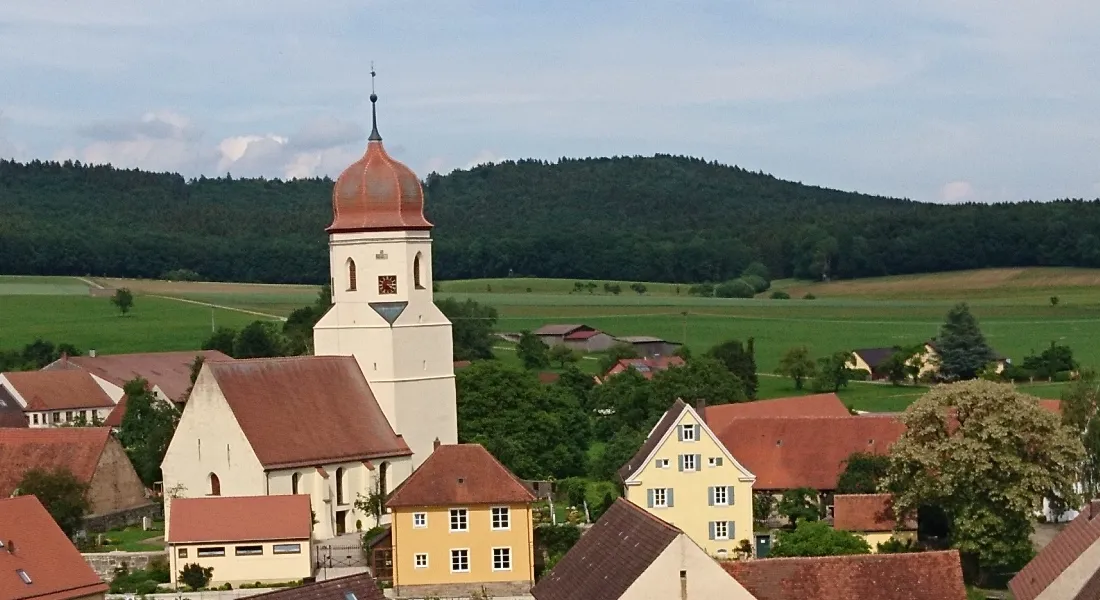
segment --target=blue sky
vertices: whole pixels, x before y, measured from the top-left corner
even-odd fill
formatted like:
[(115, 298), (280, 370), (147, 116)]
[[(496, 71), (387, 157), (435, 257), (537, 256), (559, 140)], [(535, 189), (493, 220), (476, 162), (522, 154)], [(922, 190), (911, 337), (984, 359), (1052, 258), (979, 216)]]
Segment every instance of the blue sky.
[(369, 127), (370, 60), (377, 64), (380, 126), (388, 151), (422, 175), (504, 159), (675, 153), (699, 156), (816, 185), (938, 202), (1100, 197), (1100, 35), (1100, 3), (1093, 0), (849, 0), (521, 2), (517, 1), (179, 0), (18, 0), (0, 6), (0, 156), (84, 161), (205, 175), (288, 177), (337, 174), (362, 152)]

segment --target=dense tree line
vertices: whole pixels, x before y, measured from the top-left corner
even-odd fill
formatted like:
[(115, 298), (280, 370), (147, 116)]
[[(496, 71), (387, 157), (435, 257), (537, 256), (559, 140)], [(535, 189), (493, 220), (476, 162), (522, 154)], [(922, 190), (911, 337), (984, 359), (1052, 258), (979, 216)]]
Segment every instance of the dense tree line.
[[(1047, 265), (1100, 266), (1100, 202), (1075, 200), (944, 206), (824, 189), (699, 159), (660, 155), (648, 157), (511, 161), (425, 178), (427, 217), (436, 224), (435, 276), (440, 279), (515, 275), (680, 282), (724, 282), (738, 278), (753, 261), (761, 261), (773, 276), (844, 278), (989, 267)], [(0, 161), (0, 273), (158, 277), (175, 270), (214, 280), (323, 283), (328, 276), (325, 228), (330, 223), (332, 180), (200, 179), (188, 181), (180, 176), (73, 163)]]

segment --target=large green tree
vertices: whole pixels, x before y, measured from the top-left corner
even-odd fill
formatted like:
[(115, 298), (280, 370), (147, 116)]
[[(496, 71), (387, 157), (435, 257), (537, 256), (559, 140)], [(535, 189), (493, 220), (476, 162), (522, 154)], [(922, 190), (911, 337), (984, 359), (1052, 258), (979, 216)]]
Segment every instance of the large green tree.
[(837, 488), (837, 494), (870, 494), (879, 492), (880, 483), (885, 477), (889, 469), (890, 459), (884, 455), (861, 452), (855, 452), (845, 460), (844, 469), (838, 479)]
[(498, 319), (498, 312), (494, 307), (479, 303), (469, 299), (461, 302), (449, 297), (436, 301), (436, 305), (452, 323), (453, 353), (455, 360), (476, 360), (493, 358), (493, 329)]
[(817, 521), (824, 515), (818, 499), (818, 492), (811, 488), (803, 487), (784, 491), (776, 508), (776, 512), (780, 515), (787, 518), (792, 524), (801, 521)]
[(796, 389), (801, 390), (805, 380), (815, 376), (817, 365), (811, 357), (808, 349), (805, 345), (789, 348), (781, 359), (775, 373), (777, 375), (788, 377), (794, 382)]
[(745, 395), (749, 399), (755, 399), (758, 386), (758, 382), (754, 352), (754, 340), (751, 336), (744, 345), (740, 340), (729, 340), (718, 344), (709, 351), (708, 355), (723, 364), (726, 368), (743, 382)]
[(938, 373), (940, 378), (946, 381), (974, 379), (985, 366), (994, 360), (995, 354), (986, 342), (977, 322), (966, 303), (959, 303), (950, 310), (935, 342), (935, 346), (938, 354)]
[(521, 362), (526, 369), (539, 369), (548, 368), (550, 364), (549, 351), (547, 346), (540, 338), (529, 331), (522, 331), (516, 347), (516, 353)]
[(32, 469), (25, 472), (16, 488), (17, 495), (33, 495), (40, 501), (61, 529), (70, 537), (79, 529), (86, 514), (90, 509), (90, 504), (87, 498), (88, 485), (82, 482), (65, 466), (60, 466), (53, 470)]
[(793, 530), (780, 532), (777, 540), (768, 557), (807, 557), (868, 554), (872, 551), (866, 541), (859, 536), (850, 532), (835, 530), (825, 521), (800, 521)]
[(119, 440), (126, 451), (137, 473), (147, 487), (152, 487), (154, 482), (162, 480), (160, 466), (179, 420), (179, 411), (168, 403), (156, 397), (146, 380), (142, 378), (137, 378), (123, 385), (126, 399), (126, 411), (123, 416), (119, 430)]
[(814, 382), (814, 390), (818, 392), (838, 392), (841, 387), (846, 387), (853, 376), (854, 366), (854, 359), (850, 351), (837, 351), (830, 355), (818, 359), (819, 366)]
[(883, 485), (894, 494), (896, 511), (906, 513), (928, 505), (942, 510), (949, 522), (949, 539), (954, 547), (976, 559), (983, 567), (1019, 567), (1031, 557), (1031, 514), (1040, 498), (1054, 497), (1071, 504), (1077, 499), (1074, 490), (1084, 453), (1080, 440), (1054, 415), (1041, 407), (1037, 399), (1010, 386), (979, 379), (934, 387), (904, 412), (905, 434), (891, 447), (891, 464)]
[(287, 355), (287, 341), (277, 323), (273, 321), (266, 321), (256, 320), (237, 333), (233, 346), (233, 358), (262, 358), (283, 356)]

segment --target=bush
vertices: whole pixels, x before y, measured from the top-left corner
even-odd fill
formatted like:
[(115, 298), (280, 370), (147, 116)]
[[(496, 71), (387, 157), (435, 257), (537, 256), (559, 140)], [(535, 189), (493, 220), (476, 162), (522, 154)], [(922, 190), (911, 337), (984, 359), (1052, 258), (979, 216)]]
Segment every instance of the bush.
[(188, 563), (180, 570), (178, 578), (180, 582), (194, 590), (198, 590), (206, 587), (212, 577), (213, 567), (203, 567), (197, 563)]
[(742, 279), (736, 279), (718, 285), (715, 289), (715, 296), (725, 298), (751, 298), (755, 296), (756, 292), (755, 288), (749, 283)]
[(688, 294), (694, 296), (711, 297), (715, 295), (715, 288), (714, 284), (706, 283), (692, 285), (688, 290)]
[(804, 300), (813, 300), (817, 298), (814, 294), (807, 292), (803, 297)]
[(162, 556), (157, 556), (150, 560), (145, 571), (148, 575), (150, 579), (159, 583), (170, 583), (171, 579), (170, 568), (167, 558)]
[(1060, 371), (1053, 374), (1052, 381), (1057, 382), (1068, 382), (1072, 380), (1073, 372), (1071, 371)]
[(1034, 374), (1031, 370), (1015, 365), (1007, 365), (1001, 374), (1001, 378), (1015, 382), (1027, 382), (1031, 380)]
[(784, 300), (790, 299), (790, 294), (784, 291), (779, 290), (771, 292), (773, 293), (770, 296), (771, 299), (775, 299)]
[(849, 379), (853, 381), (869, 381), (871, 378), (871, 374), (869, 370), (863, 369), (849, 369)]
[(770, 288), (770, 283), (765, 279), (757, 275), (743, 275), (741, 279), (750, 285), (758, 293), (765, 291)]
[(158, 586), (157, 582), (146, 580), (137, 584), (135, 588), (134, 593), (142, 596), (155, 593), (157, 590)]

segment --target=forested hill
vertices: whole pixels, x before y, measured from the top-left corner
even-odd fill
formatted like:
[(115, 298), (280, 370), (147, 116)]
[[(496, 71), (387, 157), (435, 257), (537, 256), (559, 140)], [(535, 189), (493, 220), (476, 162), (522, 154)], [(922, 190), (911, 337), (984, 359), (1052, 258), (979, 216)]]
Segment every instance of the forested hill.
[[(855, 277), (989, 267), (1045, 265), (1100, 266), (1100, 202), (1062, 201), (1046, 203), (940, 206), (811, 187), (698, 159), (660, 156), (508, 162), (440, 176), (432, 173), (425, 182), (427, 215), (436, 226), (435, 275), (440, 279), (514, 275), (682, 282), (715, 281), (735, 277), (752, 259), (761, 259), (776, 275)], [(326, 227), (331, 219), (331, 180), (185, 179), (177, 175), (36, 161), (29, 164), (0, 161), (0, 273), (96, 275), (155, 278), (173, 269), (192, 269), (208, 280), (318, 283), (327, 279)]]

